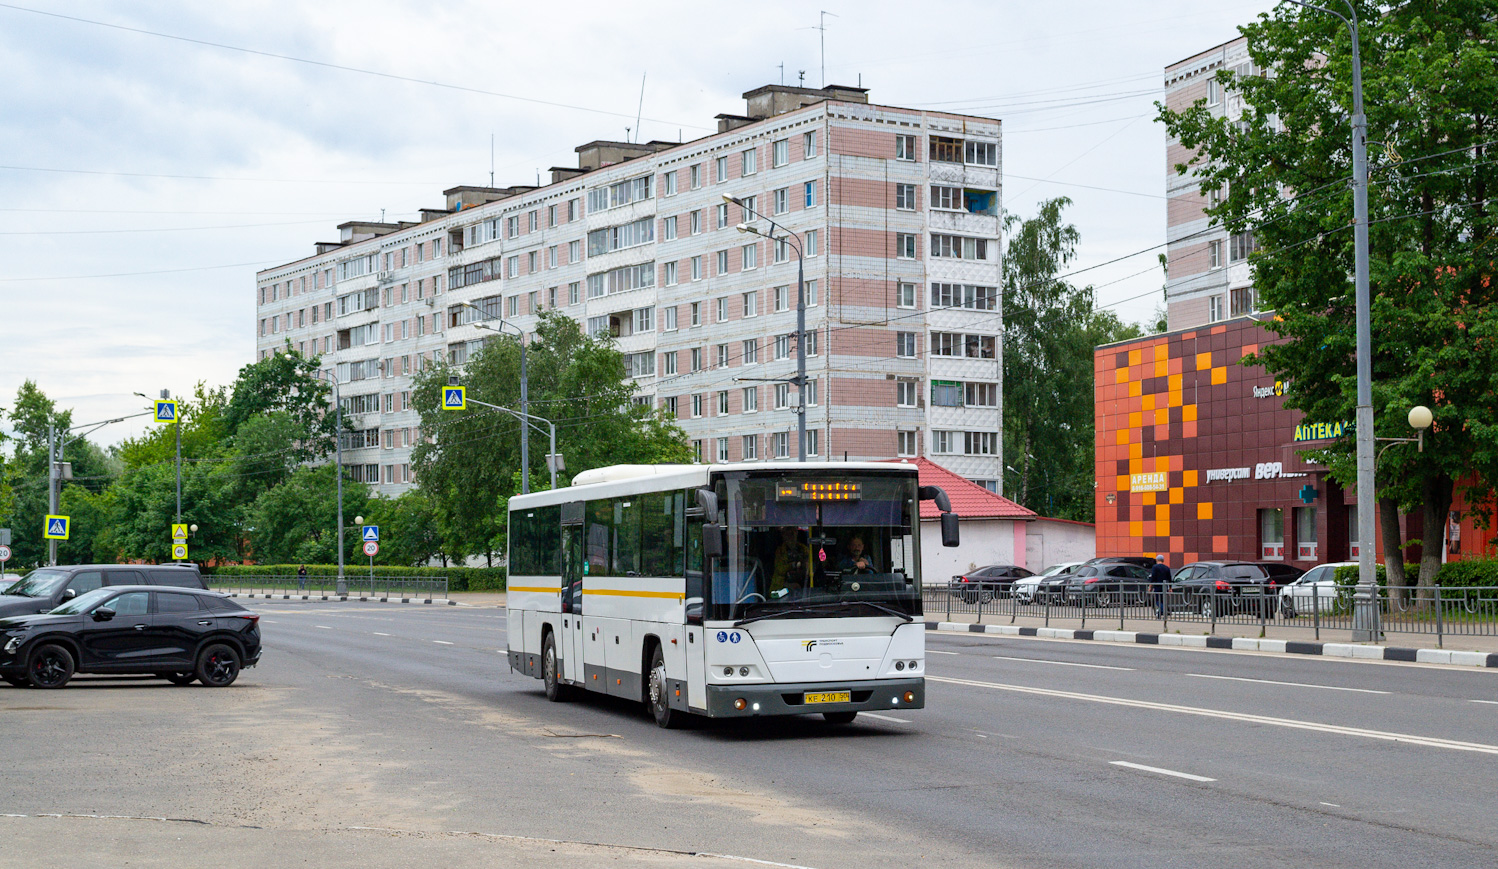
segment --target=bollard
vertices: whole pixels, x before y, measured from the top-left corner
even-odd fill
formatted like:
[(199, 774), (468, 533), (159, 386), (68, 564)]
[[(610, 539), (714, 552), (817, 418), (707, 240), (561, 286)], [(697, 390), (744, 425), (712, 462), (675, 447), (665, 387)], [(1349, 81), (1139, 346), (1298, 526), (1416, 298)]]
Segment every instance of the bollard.
[(1443, 606), (1441, 594), (1441, 587), (1438, 585), (1434, 587), (1435, 594), (1436, 616), (1438, 643), (1438, 648), (1444, 648), (1443, 641)]
[[(1319, 594), (1319, 584), (1313, 583), (1312, 587), (1313, 595), (1313, 620), (1315, 631), (1315, 640), (1320, 641)], [(1294, 600), (1292, 591), (1292, 601)]]

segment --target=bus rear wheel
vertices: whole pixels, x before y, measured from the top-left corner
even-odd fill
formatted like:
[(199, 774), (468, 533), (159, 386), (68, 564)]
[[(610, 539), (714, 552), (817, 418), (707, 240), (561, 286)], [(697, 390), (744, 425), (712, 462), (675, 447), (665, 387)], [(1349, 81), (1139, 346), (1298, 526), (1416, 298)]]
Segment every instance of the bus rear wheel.
[(685, 713), (671, 708), (668, 683), (662, 647), (656, 645), (653, 651), (649, 673), (647, 703), (658, 726), (667, 729), (673, 729), (681, 726), (685, 718)]
[(545, 695), (551, 702), (562, 702), (571, 698), (570, 686), (560, 683), (554, 633), (547, 633), (543, 641), (542, 655), (543, 659), (543, 680)]

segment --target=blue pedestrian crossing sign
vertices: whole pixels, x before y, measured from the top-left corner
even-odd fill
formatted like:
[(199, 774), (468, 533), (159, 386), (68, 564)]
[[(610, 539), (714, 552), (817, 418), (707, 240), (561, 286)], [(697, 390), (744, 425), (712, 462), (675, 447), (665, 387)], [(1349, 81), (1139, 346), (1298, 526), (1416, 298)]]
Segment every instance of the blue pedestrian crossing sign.
[(63, 515), (46, 515), (44, 522), (44, 539), (50, 539), (65, 540), (69, 539), (70, 517)]
[(375, 525), (362, 526), (362, 539), (365, 541), (377, 541), (380, 539), (379, 526)]
[(159, 422), (178, 422), (177, 402), (174, 400), (159, 400), (155, 402), (155, 420)]
[(443, 391), (443, 409), (466, 409), (466, 387), (462, 386), (446, 386)]

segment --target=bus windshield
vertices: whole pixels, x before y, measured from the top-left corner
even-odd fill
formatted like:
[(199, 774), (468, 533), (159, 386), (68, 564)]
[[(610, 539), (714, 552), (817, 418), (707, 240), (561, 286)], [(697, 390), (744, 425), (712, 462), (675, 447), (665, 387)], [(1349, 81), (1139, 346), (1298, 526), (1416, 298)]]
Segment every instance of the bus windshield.
[(709, 619), (803, 618), (837, 616), (863, 617), (894, 614), (913, 618), (922, 614), (919, 569), (917, 482), (912, 475), (781, 473), (762, 476), (728, 475), (717, 483), (720, 504), (727, 514), (728, 545), (725, 557), (717, 560), (709, 593)]

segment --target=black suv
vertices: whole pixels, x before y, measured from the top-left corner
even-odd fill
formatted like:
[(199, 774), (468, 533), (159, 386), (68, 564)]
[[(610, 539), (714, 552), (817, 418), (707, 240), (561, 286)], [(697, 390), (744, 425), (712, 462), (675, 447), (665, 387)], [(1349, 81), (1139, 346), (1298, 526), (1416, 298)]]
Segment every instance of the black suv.
[(1273, 618), (1278, 607), (1279, 589), (1282, 580), (1271, 576), (1261, 563), (1246, 562), (1204, 561), (1185, 565), (1173, 575), (1168, 604), (1172, 610), (1181, 608), (1200, 613), (1203, 618), (1222, 617), (1229, 614), (1243, 612)]
[(255, 666), (262, 651), (258, 616), (220, 592), (146, 585), (105, 586), (81, 594), (49, 613), (0, 618), (0, 678), (12, 685), (59, 689), (76, 673), (153, 674), (182, 686), (197, 680), (212, 688), (232, 685), (243, 666)]
[(97, 564), (38, 568), (0, 592), (0, 617), (49, 612), (75, 597), (102, 587), (128, 585), (155, 585), (202, 589), (207, 587), (195, 563), (157, 565)]

